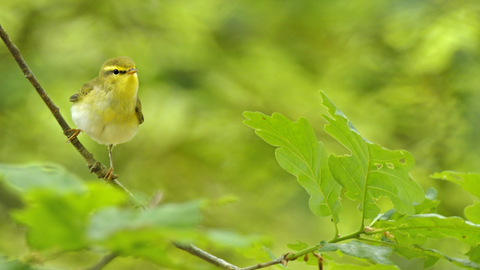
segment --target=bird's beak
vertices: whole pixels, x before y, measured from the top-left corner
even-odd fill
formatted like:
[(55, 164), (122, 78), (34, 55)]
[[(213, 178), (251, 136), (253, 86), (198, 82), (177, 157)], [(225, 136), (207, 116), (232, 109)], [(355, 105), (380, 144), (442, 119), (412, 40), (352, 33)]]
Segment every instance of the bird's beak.
[(138, 70), (134, 68), (132, 68), (128, 70), (127, 73), (128, 74), (132, 74), (137, 73)]

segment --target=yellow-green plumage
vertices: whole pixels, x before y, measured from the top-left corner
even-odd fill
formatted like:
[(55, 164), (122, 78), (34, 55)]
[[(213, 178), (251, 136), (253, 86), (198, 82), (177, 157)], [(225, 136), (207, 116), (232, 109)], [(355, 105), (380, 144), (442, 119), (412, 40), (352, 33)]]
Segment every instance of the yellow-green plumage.
[[(105, 144), (109, 146), (111, 157), (111, 149), (114, 145), (126, 142), (133, 138), (137, 131), (139, 126), (144, 120), (140, 100), (137, 95), (139, 82), (134, 62), (128, 57), (123, 56), (108, 60), (103, 64), (97, 77), (84, 84), (80, 90), (69, 98), (73, 104), (71, 110), (73, 120), (79, 129), (87, 134), (94, 140), (101, 144)], [(111, 168), (113, 166), (111, 159)]]

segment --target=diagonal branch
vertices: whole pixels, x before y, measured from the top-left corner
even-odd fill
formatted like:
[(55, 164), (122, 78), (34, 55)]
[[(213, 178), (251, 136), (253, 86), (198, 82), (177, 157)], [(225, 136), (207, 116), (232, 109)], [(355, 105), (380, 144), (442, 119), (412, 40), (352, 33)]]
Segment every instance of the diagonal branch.
[[(63, 133), (67, 138), (72, 133), (69, 126), (61, 114), (59, 109), (50, 98), (24, 60), (21, 55), (20, 51), (13, 43), (10, 38), (1, 25), (0, 26), (0, 36), (13, 57), (16, 61), (26, 77), (35, 89), (49, 109), (59, 124), (63, 131)], [(82, 156), (85, 160), (90, 171), (96, 174), (98, 178), (104, 178), (108, 170), (104, 165), (94, 159), (93, 154), (87, 151), (77, 138), (70, 140), (72, 144)], [(135, 198), (131, 192), (115, 179), (111, 180), (116, 187), (121, 189), (129, 195), (137, 205), (144, 209), (146, 208)]]
[(278, 264), (287, 265), (287, 257), (288, 253), (283, 255), (276, 259), (268, 262), (256, 264), (248, 267), (242, 268), (236, 266), (229, 263), (224, 260), (214, 256), (198, 248), (191, 244), (186, 244), (175, 242), (174, 245), (178, 248), (183, 250), (216, 266), (222, 269), (227, 270), (254, 270), (259, 269)]
[(112, 253), (108, 255), (107, 255), (100, 260), (97, 264), (87, 269), (88, 270), (99, 270), (106, 266), (106, 265), (118, 256), (118, 254)]

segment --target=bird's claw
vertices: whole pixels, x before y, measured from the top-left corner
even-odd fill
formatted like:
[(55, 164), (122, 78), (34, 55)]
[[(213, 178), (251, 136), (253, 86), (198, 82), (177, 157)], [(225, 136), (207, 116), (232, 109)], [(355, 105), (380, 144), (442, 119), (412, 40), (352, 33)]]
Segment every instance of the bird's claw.
[(65, 132), (69, 132), (73, 131), (73, 133), (68, 139), (66, 142), (67, 143), (71, 142), (74, 139), (82, 132), (80, 129), (70, 129)]

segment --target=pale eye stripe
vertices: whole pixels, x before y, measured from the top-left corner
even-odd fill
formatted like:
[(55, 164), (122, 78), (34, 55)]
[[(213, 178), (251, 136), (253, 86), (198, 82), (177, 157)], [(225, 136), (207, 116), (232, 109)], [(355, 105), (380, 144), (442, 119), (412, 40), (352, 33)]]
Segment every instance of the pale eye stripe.
[[(116, 69), (121, 70), (127, 70), (127, 68), (118, 66), (106, 66), (102, 69), (107, 70), (112, 70)], [(135, 68), (134, 66), (133, 68)]]
[(121, 67), (115, 66), (106, 66), (102, 69), (108, 71), (113, 71), (115, 69), (122, 70), (126, 70), (126, 69)]

